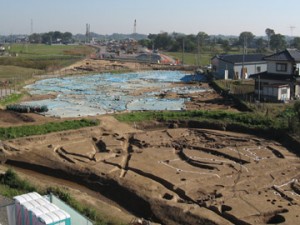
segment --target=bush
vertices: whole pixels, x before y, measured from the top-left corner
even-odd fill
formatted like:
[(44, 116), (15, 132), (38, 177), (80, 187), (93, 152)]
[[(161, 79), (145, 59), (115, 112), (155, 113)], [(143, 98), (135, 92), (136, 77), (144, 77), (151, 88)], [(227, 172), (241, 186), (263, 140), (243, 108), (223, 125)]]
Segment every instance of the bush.
[(12, 169), (8, 169), (5, 174), (1, 176), (0, 180), (1, 184), (8, 185), (10, 188), (17, 189), (28, 192), (31, 192), (36, 191), (36, 188), (33, 186), (27, 181), (20, 178)]

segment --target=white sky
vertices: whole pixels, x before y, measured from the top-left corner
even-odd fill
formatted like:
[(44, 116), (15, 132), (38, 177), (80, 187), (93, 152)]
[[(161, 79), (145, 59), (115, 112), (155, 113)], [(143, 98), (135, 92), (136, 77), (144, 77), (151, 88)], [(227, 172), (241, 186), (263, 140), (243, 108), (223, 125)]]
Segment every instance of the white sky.
[[(145, 34), (154, 33), (158, 33), (162, 31), (169, 32), (176, 32), (188, 34), (195, 34), (201, 31), (211, 34), (238, 35), (244, 31), (251, 31), (255, 36), (265, 35), (265, 29), (268, 28), (274, 29), (276, 33), (287, 35), (300, 36), (300, 0), (294, 0), (188, 0), (0, 0), (1, 9), (0, 20), (0, 35), (17, 34), (29, 34), (31, 30), (31, 20), (32, 24), (33, 32), (39, 33), (58, 30), (62, 32), (69, 31), (74, 34), (79, 33), (85, 33), (85, 24), (89, 23), (91, 27), (91, 31), (101, 34), (124, 33), (128, 34), (133, 32), (134, 20), (137, 19), (137, 32)], [(291, 26), (296, 28), (291, 29)]]

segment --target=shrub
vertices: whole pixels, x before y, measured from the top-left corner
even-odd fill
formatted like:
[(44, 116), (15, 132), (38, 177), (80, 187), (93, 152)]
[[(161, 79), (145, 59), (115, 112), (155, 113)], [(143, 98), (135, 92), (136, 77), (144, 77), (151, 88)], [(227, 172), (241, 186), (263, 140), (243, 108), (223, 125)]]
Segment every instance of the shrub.
[(27, 181), (20, 178), (12, 169), (8, 169), (5, 174), (1, 176), (0, 181), (3, 184), (7, 185), (11, 188), (15, 189), (19, 189), (23, 191), (31, 192), (36, 191), (36, 188), (33, 186)]

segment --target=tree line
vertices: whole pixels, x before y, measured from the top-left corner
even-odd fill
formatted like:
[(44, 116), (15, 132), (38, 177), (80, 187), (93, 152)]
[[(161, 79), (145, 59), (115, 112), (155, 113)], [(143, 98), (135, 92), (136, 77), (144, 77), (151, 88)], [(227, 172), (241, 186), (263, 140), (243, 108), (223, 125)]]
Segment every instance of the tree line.
[(209, 35), (204, 32), (200, 32), (196, 35), (192, 34), (188, 35), (177, 33), (174, 32), (170, 34), (165, 32), (158, 34), (149, 34), (147, 39), (139, 40), (140, 44), (147, 47), (151, 49), (157, 49), (165, 51), (177, 52), (180, 51), (191, 52), (195, 53), (198, 51), (202, 51), (217, 52), (221, 50), (226, 53), (230, 52), (234, 48), (243, 49), (247, 49), (251, 48), (258, 53), (264, 53), (270, 51), (278, 51), (283, 50), (288, 47), (300, 49), (300, 37), (296, 37), (288, 39), (287, 37), (279, 33), (275, 33), (274, 29), (267, 28), (265, 31), (266, 36), (262, 37), (256, 37), (252, 32), (246, 31), (242, 32), (238, 37), (228, 36), (223, 36)]
[(50, 31), (52, 32), (42, 33), (34, 33), (29, 36), (29, 42), (31, 43), (35, 43), (52, 44), (61, 43), (66, 44), (73, 43), (74, 41), (72, 33), (68, 32), (62, 32), (64, 33), (57, 31)]

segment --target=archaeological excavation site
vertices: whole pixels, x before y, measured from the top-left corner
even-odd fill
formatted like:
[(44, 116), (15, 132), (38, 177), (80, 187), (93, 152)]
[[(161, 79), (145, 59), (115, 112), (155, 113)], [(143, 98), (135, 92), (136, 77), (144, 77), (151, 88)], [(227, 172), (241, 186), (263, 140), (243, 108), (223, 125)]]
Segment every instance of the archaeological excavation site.
[(117, 116), (136, 111), (174, 111), (179, 110), (188, 111), (198, 109), (207, 110), (225, 110), (231, 112), (240, 112), (234, 101), (223, 97), (204, 82), (190, 82), (197, 77), (181, 73), (159, 71), (145, 74), (131, 73), (122, 75), (97, 75), (82, 77), (53, 78), (39, 81), (27, 87), (32, 93), (32, 97), (23, 102), (24, 106), (36, 104), (40, 106), (47, 105), (49, 110), (38, 115), (33, 113), (22, 114), (10, 111), (1, 111), (1, 123), (2, 127), (36, 124), (83, 118), (98, 120), (99, 124), (95, 126), (46, 134), (15, 138), (1, 141), (1, 160), (2, 164), (24, 174), (28, 181), (50, 185), (58, 185), (70, 191), (83, 201), (93, 203), (95, 207), (128, 223), (133, 217), (146, 219), (154, 224), (221, 224), (296, 224), (299, 219), (300, 184), (299, 179), (299, 158), (294, 150), (285, 143), (275, 139), (270, 135), (248, 129), (243, 130), (229, 126), (208, 124), (193, 120), (181, 120), (165, 121), (154, 119), (148, 121), (122, 122)]

